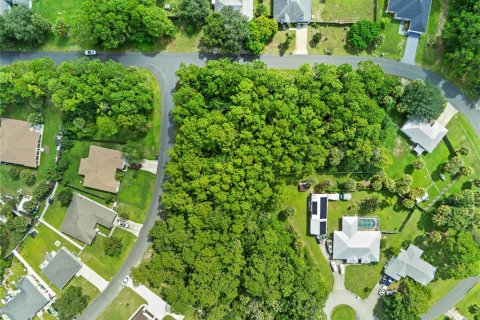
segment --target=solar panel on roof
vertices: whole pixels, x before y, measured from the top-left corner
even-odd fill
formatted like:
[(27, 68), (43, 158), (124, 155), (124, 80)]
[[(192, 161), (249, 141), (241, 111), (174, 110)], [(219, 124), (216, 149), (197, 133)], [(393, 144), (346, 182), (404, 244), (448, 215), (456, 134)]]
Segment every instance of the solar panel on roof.
[(326, 221), (322, 221), (320, 224), (320, 234), (323, 235), (327, 233), (327, 226)]
[(318, 213), (318, 204), (315, 200), (313, 203), (312, 201), (312, 215), (317, 215)]
[(328, 201), (326, 197), (324, 197), (320, 199), (320, 218), (322, 219), (326, 219), (327, 217), (327, 201)]

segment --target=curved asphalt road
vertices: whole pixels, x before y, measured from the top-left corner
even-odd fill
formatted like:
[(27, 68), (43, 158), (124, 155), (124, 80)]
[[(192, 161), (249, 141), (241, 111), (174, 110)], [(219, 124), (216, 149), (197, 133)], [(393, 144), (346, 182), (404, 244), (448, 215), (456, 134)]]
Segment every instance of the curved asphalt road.
[[(162, 96), (162, 116), (160, 148), (156, 183), (148, 214), (138, 238), (128, 257), (109, 285), (87, 308), (78, 319), (81, 320), (89, 320), (96, 319), (101, 312), (113, 301), (122, 288), (121, 282), (124, 277), (129, 274), (132, 267), (139, 264), (149, 245), (148, 231), (152, 228), (155, 222), (160, 219), (160, 210), (158, 202), (162, 192), (161, 185), (164, 179), (164, 168), (168, 160), (168, 150), (173, 146), (174, 130), (171, 115), (173, 105), (172, 94), (177, 81), (175, 74), (181, 63), (188, 64), (204, 65), (209, 59), (219, 59), (221, 55), (190, 53), (148, 53), (128, 52), (126, 53), (100, 53), (96, 57), (104, 60), (112, 59), (127, 65), (133, 65), (147, 68), (153, 72), (160, 84)], [(420, 67), (382, 58), (347, 56), (284, 56), (265, 55), (258, 57), (271, 68), (284, 69), (295, 69), (303, 64), (324, 63), (337, 65), (346, 63), (356, 66), (360, 61), (371, 60), (375, 63), (380, 65), (386, 73), (410, 79), (422, 79), (427, 80), (438, 86), (450, 102), (469, 119), (476, 132), (480, 137), (480, 112), (476, 110), (474, 104), (454, 86), (437, 75)], [(59, 63), (83, 56), (83, 52), (0, 52), (0, 64), (8, 64), (18, 60), (29, 60), (42, 57), (50, 57), (57, 63)], [(243, 62), (255, 59), (255, 57), (247, 55), (238, 57), (238, 61)]]

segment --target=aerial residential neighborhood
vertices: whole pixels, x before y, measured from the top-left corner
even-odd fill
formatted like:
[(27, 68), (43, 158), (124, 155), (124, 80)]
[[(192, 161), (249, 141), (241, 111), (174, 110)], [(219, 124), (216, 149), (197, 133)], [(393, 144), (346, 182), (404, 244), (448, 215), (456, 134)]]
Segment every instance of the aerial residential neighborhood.
[(432, 320), (480, 320), (480, 41), (480, 0), (0, 0), (0, 320), (219, 320), (223, 319)]

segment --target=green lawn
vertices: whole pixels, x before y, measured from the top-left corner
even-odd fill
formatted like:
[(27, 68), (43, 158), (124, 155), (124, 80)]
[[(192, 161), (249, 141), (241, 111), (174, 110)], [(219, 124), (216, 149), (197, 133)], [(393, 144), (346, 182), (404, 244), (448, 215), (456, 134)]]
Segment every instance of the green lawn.
[(149, 172), (138, 170), (128, 170), (123, 177), (120, 189), (118, 195), (118, 207), (117, 211), (122, 215), (135, 222), (142, 223), (145, 218), (149, 208), (151, 198), (153, 194), (155, 183), (155, 175)]
[(416, 53), (416, 62), (422, 65), (431, 67), (438, 68), (442, 62), (443, 48), (441, 36), (441, 32), (443, 28), (443, 24), (445, 20), (446, 6), (444, 1), (440, 0), (433, 0), (432, 2), (428, 24), (426, 33), (421, 36)]
[(284, 47), (284, 45), (286, 38), (287, 33), (291, 33), (295, 36), (295, 31), (278, 31), (274, 36), (272, 40), (269, 42), (265, 48), (262, 53), (267, 54), (272, 54), (289, 55), (293, 54), (293, 52), (295, 48), (295, 37), (293, 39), (288, 47)]
[[(347, 27), (320, 26), (313, 24), (308, 27), (308, 41), (309, 45), (308, 48), (309, 54), (316, 54), (323, 55), (330, 51), (334, 55), (346, 55), (350, 54), (345, 46), (346, 42)], [(322, 39), (314, 48), (310, 45), (314, 34), (318, 33), (319, 31), (322, 35)]]
[[(419, 229), (423, 229), (421, 217), (421, 212), (417, 210), (412, 215), (402, 232), (398, 234), (382, 235), (382, 240), (385, 244), (381, 250), (380, 262), (366, 265), (348, 265), (346, 268), (345, 283), (345, 287), (363, 299), (367, 297), (378, 282), (382, 276), (381, 272), (385, 264), (389, 259), (386, 255), (391, 247), (400, 247), (403, 241), (408, 240), (413, 241), (421, 236), (424, 233)], [(382, 223), (380, 220), (380, 224), (382, 227)]]
[(333, 287), (333, 276), (328, 263), (323, 256), (317, 243), (314, 237), (308, 235), (307, 226), (307, 208), (306, 208), (308, 192), (298, 192), (296, 186), (285, 187), (284, 197), (285, 195), (285, 203), (294, 206), (296, 210), (295, 215), (288, 220), (304, 244), (313, 260), (321, 272), (322, 278), (326, 285), (328, 291), (331, 291)]
[[(11, 289), (12, 290), (16, 289), (16, 285), (21, 277), (27, 274), (26, 270), (23, 265), (18, 259), (14, 257), (12, 260), (12, 263), (8, 271), (6, 271), (3, 285), (0, 285), (0, 297), (3, 297), (7, 290), (7, 289)], [(0, 305), (2, 305), (1, 303), (0, 301)]]
[(463, 298), (462, 300), (457, 303), (456, 308), (460, 311), (462, 315), (466, 316), (469, 319), (473, 319), (474, 315), (474, 314), (469, 311), (469, 307), (474, 304), (480, 305), (480, 283), (477, 283)]
[[(11, 178), (8, 173), (9, 169), (17, 166), (4, 164), (0, 166), (0, 194), (16, 196), (18, 189), (22, 189), (24, 193), (31, 194), (33, 190), (34, 186), (27, 186), (21, 178), (15, 180)], [(17, 167), (23, 170), (32, 170), (19, 166)]]
[(444, 280), (440, 279), (436, 279), (428, 284), (427, 287), (429, 287), (432, 291), (432, 296), (430, 300), (429, 301), (430, 307), (434, 304), (439, 300), (453, 288), (460, 280), (454, 279), (450, 279)]
[[(81, 276), (77, 277), (78, 276), (74, 276), (67, 285), (62, 292), (65, 292), (66, 289), (71, 286), (81, 287), (83, 292), (83, 294), (85, 294), (89, 297), (89, 301), (93, 301), (100, 293), (100, 291), (91, 283), (86, 279)], [(60, 293), (60, 297), (56, 297), (60, 299), (61, 295)]]
[(369, 0), (327, 0), (323, 1), (319, 0), (312, 0), (312, 9), (313, 21), (320, 22), (354, 22), (365, 19), (368, 20), (373, 20), (373, 1)]
[[(56, 200), (49, 207), (46, 212), (44, 218), (44, 220), (57, 229), (60, 230), (60, 228), (67, 210), (67, 207), (62, 207), (60, 201)], [(59, 185), (56, 191), (56, 195), (57, 195), (63, 190), (68, 188), (60, 184)]]
[(332, 312), (331, 319), (334, 320), (355, 320), (356, 318), (356, 313), (350, 306), (342, 304), (344, 305), (339, 305), (334, 308)]
[(137, 294), (131, 289), (124, 287), (115, 299), (99, 316), (98, 320), (125, 320), (129, 318), (142, 304), (146, 304), (146, 301)]
[(86, 246), (80, 255), (80, 257), (84, 263), (94, 270), (101, 276), (108, 281), (113, 277), (127, 257), (130, 250), (136, 240), (135, 236), (127, 231), (117, 228), (116, 228), (113, 235), (122, 239), (123, 245), (122, 253), (117, 257), (108, 256), (104, 254), (104, 247), (105, 237), (97, 235), (91, 246)]

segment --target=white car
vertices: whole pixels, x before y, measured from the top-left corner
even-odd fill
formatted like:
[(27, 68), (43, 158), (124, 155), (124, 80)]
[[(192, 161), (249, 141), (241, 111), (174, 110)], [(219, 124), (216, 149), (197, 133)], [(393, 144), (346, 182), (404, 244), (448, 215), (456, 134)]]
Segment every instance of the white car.
[(330, 265), (333, 272), (338, 272), (338, 269), (336, 264), (333, 260), (332, 262), (331, 260)]
[(130, 278), (128, 275), (122, 280), (122, 285), (124, 285), (125, 286), (128, 282)]
[(93, 56), (97, 54), (95, 50), (86, 50), (85, 53), (86, 56)]
[(381, 296), (385, 295), (385, 294), (387, 290), (387, 286), (382, 286), (382, 288), (380, 290), (378, 294)]
[(345, 274), (345, 268), (346, 270), (345, 264), (340, 264), (339, 267), (339, 272), (341, 275)]
[(386, 295), (389, 296), (394, 294), (398, 291), (396, 290), (388, 290), (387, 292), (386, 290)]
[(122, 228), (128, 228), (129, 224), (122, 220), (118, 222), (118, 226)]

